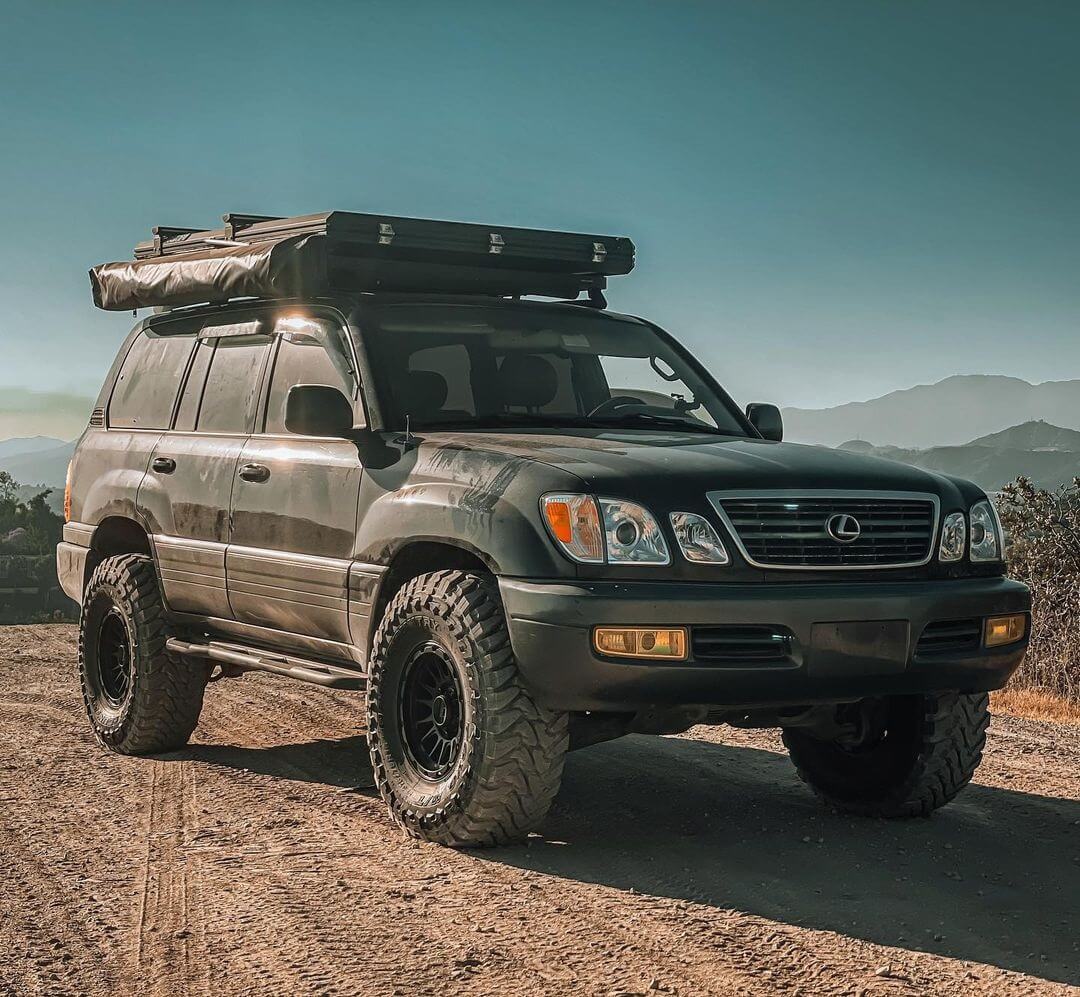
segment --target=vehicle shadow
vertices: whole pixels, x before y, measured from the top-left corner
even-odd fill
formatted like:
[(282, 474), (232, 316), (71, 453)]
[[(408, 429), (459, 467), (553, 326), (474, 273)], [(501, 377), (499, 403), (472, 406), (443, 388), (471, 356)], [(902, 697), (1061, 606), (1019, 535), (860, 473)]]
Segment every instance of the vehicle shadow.
[(193, 744), (181, 751), (160, 756), (162, 760), (192, 760), (248, 772), (366, 792), (375, 786), (369, 762), (366, 737), (359, 735), (337, 739), (322, 739), (306, 742), (257, 747), (217, 744)]
[(897, 822), (850, 818), (831, 813), (799, 782), (785, 754), (685, 739), (630, 737), (569, 755), (561, 793), (540, 837), (527, 846), (475, 853), (483, 859), (577, 880), (747, 912), (789, 924), (832, 931), (878, 943), (981, 962), (1068, 984), (1080, 983), (1080, 802), (975, 785), (930, 819)]
[[(1080, 802), (976, 785), (928, 820), (884, 821), (839, 816), (820, 804), (798, 780), (786, 754), (697, 740), (632, 736), (569, 755), (562, 790), (540, 836), (523, 846), (471, 852), (476, 858), (580, 881), (751, 913), (783, 923), (836, 932), (873, 942), (981, 962), (1067, 984), (1080, 985)], [(184, 759), (375, 795), (364, 736), (258, 747), (197, 744), (162, 758)]]

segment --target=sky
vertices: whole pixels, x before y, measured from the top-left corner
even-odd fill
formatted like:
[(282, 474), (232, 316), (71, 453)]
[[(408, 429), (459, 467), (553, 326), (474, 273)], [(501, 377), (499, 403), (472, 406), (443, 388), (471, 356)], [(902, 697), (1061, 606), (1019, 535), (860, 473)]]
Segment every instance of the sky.
[(25, 390), (94, 395), (132, 319), (94, 310), (85, 271), (96, 262), (126, 258), (154, 224), (212, 227), (225, 211), (286, 215), (340, 209), (632, 236), (638, 248), (637, 270), (611, 284), (610, 306), (654, 319), (695, 351), (737, 398), (811, 407), (833, 405), (960, 373), (1008, 373), (1034, 382), (1080, 377), (1080, 65), (1080, 4), (943, 0), (733, 0), (705, 3), (254, 2), (108, 3), (0, 0), (5, 26), (0, 41), (0, 398), (18, 399)]

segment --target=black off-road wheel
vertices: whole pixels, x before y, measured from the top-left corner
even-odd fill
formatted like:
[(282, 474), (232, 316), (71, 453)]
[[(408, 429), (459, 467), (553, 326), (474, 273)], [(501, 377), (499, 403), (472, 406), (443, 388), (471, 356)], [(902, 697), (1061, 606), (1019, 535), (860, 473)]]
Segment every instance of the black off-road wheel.
[(559, 788), (568, 741), (568, 715), (539, 707), (526, 689), (514, 659), (499, 594), (491, 577), (459, 571), (439, 571), (410, 580), (391, 600), (374, 636), (367, 696), (368, 738), (375, 780), (393, 819), (413, 837), (455, 847), (499, 845), (522, 839), (544, 819)]
[(872, 715), (872, 727), (854, 742), (818, 740), (802, 729), (784, 730), (783, 738), (799, 775), (828, 805), (848, 814), (895, 818), (927, 816), (953, 799), (968, 784), (980, 762), (989, 723), (988, 695), (947, 692), (925, 695), (891, 697), (879, 703)]
[(169, 633), (152, 559), (139, 555), (125, 555), (105, 559), (96, 569), (85, 591), (80, 623), (79, 672), (86, 711), (96, 739), (111, 750), (125, 754), (157, 753), (184, 747), (198, 722), (208, 675), (205, 665), (188, 663), (169, 654), (165, 647)]

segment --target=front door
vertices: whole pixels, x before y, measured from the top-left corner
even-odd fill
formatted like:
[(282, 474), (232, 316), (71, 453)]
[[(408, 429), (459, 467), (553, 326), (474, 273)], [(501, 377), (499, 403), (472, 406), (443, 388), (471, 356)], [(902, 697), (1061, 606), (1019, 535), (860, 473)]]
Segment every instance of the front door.
[(240, 455), (232, 505), (232, 537), (227, 556), (228, 589), (235, 620), (290, 635), (348, 644), (348, 576), (352, 559), (362, 465), (356, 444), (348, 440), (302, 437), (288, 433), (284, 423), (285, 402), (289, 389), (298, 383), (336, 386), (357, 405), (358, 379), (347, 331), (337, 318), (291, 312), (277, 318), (276, 344), (262, 430), (248, 438)]
[(227, 620), (231, 615), (225, 583), (225, 552), (229, 537), (229, 509), (241, 451), (254, 422), (262, 375), (272, 341), (254, 319), (225, 318), (202, 327), (172, 428), (160, 437), (139, 494), (139, 502), (153, 523), (153, 540), (166, 602), (171, 611)]

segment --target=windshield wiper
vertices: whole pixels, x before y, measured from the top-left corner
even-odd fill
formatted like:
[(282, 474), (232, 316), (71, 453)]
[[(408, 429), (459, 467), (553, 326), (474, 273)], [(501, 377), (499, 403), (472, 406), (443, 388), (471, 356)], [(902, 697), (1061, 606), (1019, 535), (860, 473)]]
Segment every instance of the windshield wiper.
[(513, 428), (558, 429), (572, 428), (601, 430), (632, 428), (649, 428), (664, 427), (691, 433), (728, 436), (733, 434), (697, 421), (677, 416), (648, 413), (629, 413), (615, 417), (590, 418), (584, 415), (575, 415), (531, 413), (500, 413), (444, 421), (431, 421), (416, 428), (428, 431)]
[(421, 428), (436, 432), (441, 429), (500, 428), (506, 427), (547, 428), (596, 428), (596, 424), (583, 416), (571, 415), (551, 415), (524, 413), (500, 413), (442, 421), (434, 421), (424, 424)]
[(727, 436), (733, 434), (695, 420), (688, 419), (675, 415), (671, 416), (644, 412), (635, 412), (616, 417), (595, 419), (589, 421), (589, 425), (602, 425), (606, 427), (617, 427), (633, 426), (637, 423), (675, 428), (687, 431)]

